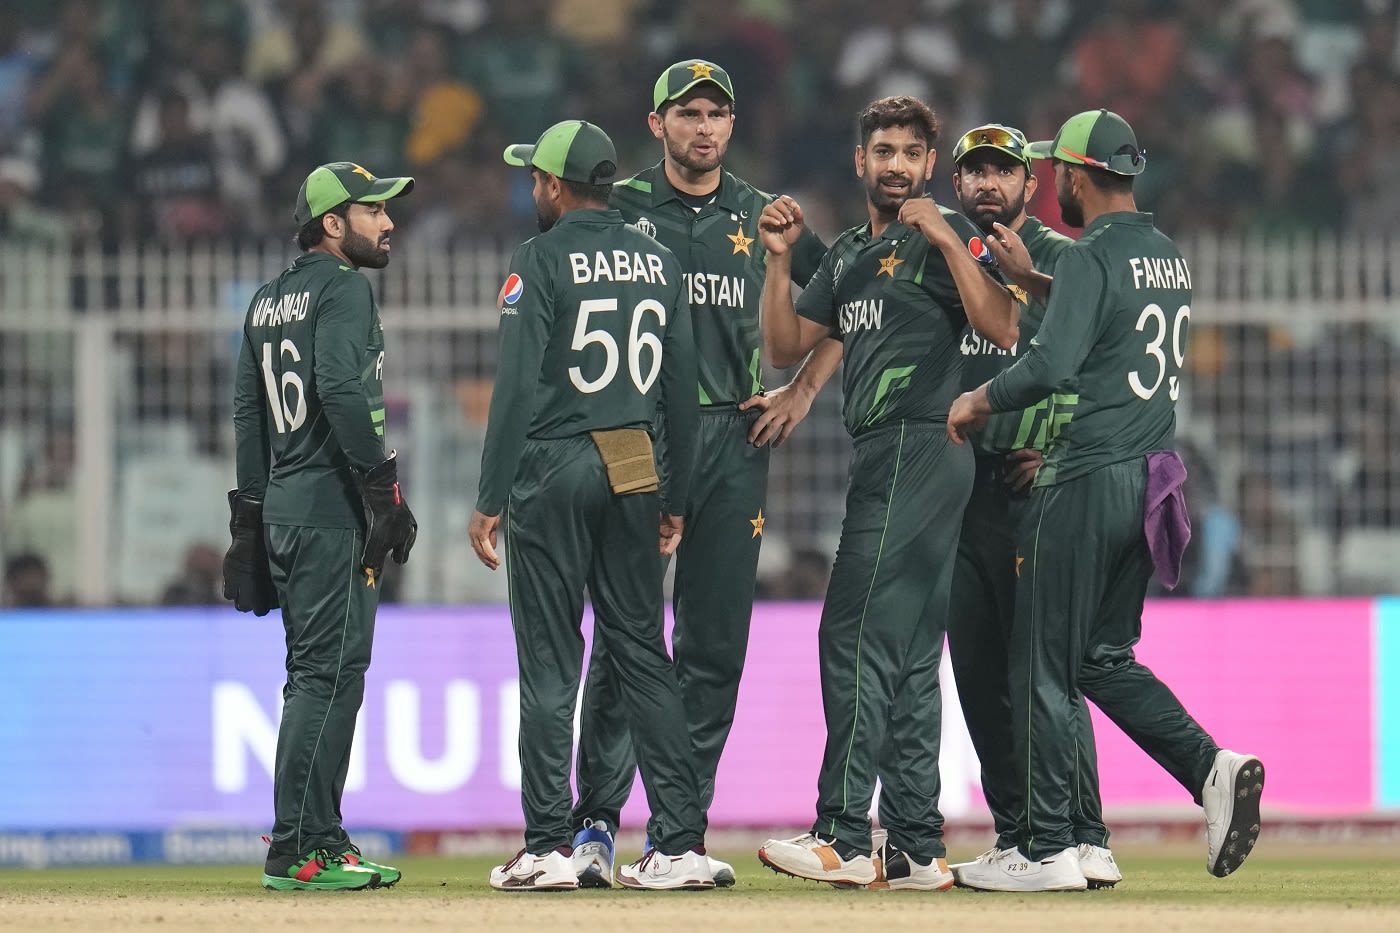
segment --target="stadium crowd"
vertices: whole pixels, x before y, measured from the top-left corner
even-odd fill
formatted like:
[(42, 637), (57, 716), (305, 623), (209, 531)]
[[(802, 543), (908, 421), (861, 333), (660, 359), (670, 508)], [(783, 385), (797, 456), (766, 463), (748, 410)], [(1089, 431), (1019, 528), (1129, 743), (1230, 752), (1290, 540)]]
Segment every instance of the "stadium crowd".
[[(682, 53), (723, 61), (744, 93), (730, 165), (762, 186), (802, 192), (819, 231), (834, 232), (858, 205), (846, 181), (853, 114), (862, 102), (897, 89), (933, 101), (949, 130), (992, 120), (1018, 125), (1034, 140), (1086, 106), (1113, 108), (1136, 126), (1153, 162), (1138, 197), (1177, 236), (1200, 228), (1279, 234), (1320, 228), (1389, 226), (1400, 213), (1400, 179), (1385, 163), (1400, 136), (1400, 63), (1394, 0), (1109, 0), (1097, 4), (1056, 0), (893, 0), (872, 6), (829, 0), (713, 0), (703, 3), (638, 0), (179, 0), (9, 0), (0, 7), (0, 237), (34, 240), (100, 239), (106, 242), (283, 234), (286, 206), (308, 166), (341, 157), (352, 139), (360, 160), (380, 171), (411, 171), (434, 196), (403, 207), (405, 239), (511, 239), (534, 223), (528, 191), (499, 161), (500, 148), (568, 114), (584, 113), (617, 136), (627, 170), (648, 164), (653, 152), (636, 116), (658, 67)], [(1055, 219), (1048, 200), (1036, 213)]]

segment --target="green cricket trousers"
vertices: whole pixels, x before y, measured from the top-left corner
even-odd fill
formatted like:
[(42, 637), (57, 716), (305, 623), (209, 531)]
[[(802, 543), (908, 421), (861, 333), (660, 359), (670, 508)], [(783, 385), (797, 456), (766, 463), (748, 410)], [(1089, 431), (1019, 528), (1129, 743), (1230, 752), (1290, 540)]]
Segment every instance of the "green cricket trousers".
[(508, 585), (520, 675), (520, 750), (526, 850), (537, 855), (571, 843), (574, 835), (570, 781), (574, 721), (583, 657), (582, 621), (585, 586), (593, 604), (595, 623), (615, 660), (619, 706), (632, 737), (652, 816), (647, 830), (662, 853), (677, 854), (703, 844), (702, 820), (681, 692), (664, 642), (662, 568), (657, 551), (660, 500), (656, 492), (616, 496), (609, 489), (605, 466), (590, 436), (555, 440), (530, 440), (525, 446), (505, 514)]
[[(746, 656), (768, 481), (769, 448), (756, 448), (747, 441), (749, 427), (760, 412), (739, 412), (731, 407), (701, 408), (699, 439), (684, 534), (676, 558), (672, 644), (698, 780), (702, 820), (713, 801), (718, 765), (734, 719), (739, 686)], [(574, 814), (577, 829), (585, 818), (604, 821), (614, 831), (632, 787), (636, 764), (620, 693), (616, 654), (596, 629), (584, 691), (578, 754), (579, 799)]]
[(892, 844), (921, 861), (945, 855), (938, 801), (941, 716), (939, 669), (960, 523), (974, 474), (971, 449), (951, 443), (943, 423), (902, 421), (877, 427), (855, 439), (842, 532), (819, 628), (819, 662), (827, 737), (818, 782), (815, 833), (861, 851), (870, 852), (870, 811), (877, 775), (881, 785), (879, 816)]
[(356, 530), (267, 524), (265, 531), (271, 574), (278, 593), (285, 632), (287, 678), (274, 767), (274, 820), (269, 857), (300, 857), (318, 848), (342, 853), (351, 842), (342, 825), (341, 806), (357, 715), (363, 699), (365, 676), (370, 660), (379, 590), (368, 586), (359, 563), (364, 540)]
[[(963, 520), (954, 574), (948, 626), (948, 646), (963, 715), (981, 766), (981, 785), (997, 833), (996, 848), (1013, 848), (1021, 845), (1018, 829), (1025, 786), (1015, 766), (1008, 672), (1008, 652), (1016, 601), (1018, 525), (1026, 514), (1027, 496), (1013, 494), (1007, 484), (1006, 455), (1001, 453), (977, 456), (976, 480)], [(1108, 832), (1102, 817), (1094, 733), (1086, 701), (1080, 696), (1075, 717), (1076, 755), (1075, 796), (1071, 812), (1076, 842), (1107, 846)]]
[(1137, 457), (1055, 485), (1033, 489), (1020, 539), (1022, 561), (1009, 657), (1013, 731), (1018, 771), (1025, 787), (1021, 824), (1026, 856), (1038, 860), (1076, 844), (1073, 816), (1078, 743), (1074, 740), (1082, 693), (1181, 784), (1197, 802), (1219, 746), (1187, 712), (1169, 688), (1135, 658), (1146, 591), (1153, 567), (1142, 525), (1147, 461)]

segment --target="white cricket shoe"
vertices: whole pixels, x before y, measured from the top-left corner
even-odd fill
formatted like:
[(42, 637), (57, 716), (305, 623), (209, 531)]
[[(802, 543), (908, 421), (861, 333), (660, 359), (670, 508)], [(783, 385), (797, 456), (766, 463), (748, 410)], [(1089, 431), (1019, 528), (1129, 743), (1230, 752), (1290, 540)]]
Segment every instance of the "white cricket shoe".
[(1224, 877), (1237, 870), (1253, 849), (1260, 832), (1260, 804), (1264, 781), (1264, 767), (1258, 758), (1220, 749), (1200, 795), (1207, 822), (1207, 869), (1213, 876)]
[(733, 887), (737, 881), (731, 864), (715, 858), (707, 856), (708, 861), (715, 887), (722, 888)]
[(509, 891), (551, 891), (574, 890), (580, 886), (570, 857), (555, 849), (544, 855), (534, 855), (522, 849), (515, 857), (505, 864), (493, 868), (490, 874), (490, 886), (496, 890)]
[(1086, 879), (1089, 889), (1110, 888), (1122, 880), (1122, 873), (1118, 867), (1110, 849), (1082, 842), (1076, 849), (1082, 872)]
[(994, 847), (984, 852), (971, 861), (953, 864), (949, 867), (956, 877), (961, 869), (974, 865), (989, 863), (995, 860), (1003, 853), (1015, 851), (1011, 849), (1001, 849)]
[(839, 855), (829, 840), (808, 833), (786, 840), (769, 839), (758, 851), (759, 860), (775, 871), (799, 878), (829, 883), (842, 887), (867, 885), (876, 879), (875, 866), (870, 856), (858, 854), (846, 860)]
[[(887, 835), (882, 834), (878, 839), (880, 845), (871, 857), (876, 869), (876, 879), (866, 886), (869, 890), (945, 891), (955, 886), (955, 879), (944, 858), (935, 858), (927, 864), (921, 864), (904, 852), (888, 843)], [(872, 842), (877, 840), (873, 835)]]
[(1087, 881), (1080, 867), (1076, 848), (1070, 847), (1039, 861), (1028, 860), (1018, 849), (1000, 850), (994, 858), (961, 866), (956, 873), (956, 883), (960, 886), (984, 891), (1029, 892), (1086, 890)]
[(626, 888), (652, 890), (701, 890), (714, 888), (715, 884), (708, 857), (691, 849), (679, 855), (666, 855), (653, 847), (636, 862), (619, 867), (617, 874), (619, 884)]

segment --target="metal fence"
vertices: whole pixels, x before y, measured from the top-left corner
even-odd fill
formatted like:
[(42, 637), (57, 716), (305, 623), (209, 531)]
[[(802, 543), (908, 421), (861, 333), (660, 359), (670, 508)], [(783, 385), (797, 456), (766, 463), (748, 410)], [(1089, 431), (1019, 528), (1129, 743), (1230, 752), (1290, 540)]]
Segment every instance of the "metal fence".
[[(223, 492), (232, 482), (231, 375), (243, 312), (252, 291), (293, 257), (288, 243), (200, 244), (109, 252), (93, 247), (53, 250), (0, 245), (0, 550), (15, 573), (42, 559), (55, 600), (91, 604), (207, 601), (216, 597), (218, 561), (227, 537)], [(1281, 595), (1394, 592), (1400, 563), (1400, 241), (1317, 237), (1271, 242), (1202, 238), (1185, 243), (1195, 290), (1187, 380), (1179, 409), (1181, 442), (1193, 473), (1188, 494), (1197, 525), (1185, 593)], [(511, 252), (504, 243), (447, 249), (405, 243), (388, 269), (371, 274), (385, 315), (388, 440), (403, 453), (407, 489), (422, 526), (413, 562), (393, 584), (400, 600), (449, 603), (504, 600), (504, 581), (477, 565), (466, 541), (494, 363), (495, 298)], [(839, 419), (839, 390), (832, 384), (792, 440), (774, 454), (761, 590), (773, 596), (813, 596), (812, 568), (830, 559), (842, 513), (849, 444)]]

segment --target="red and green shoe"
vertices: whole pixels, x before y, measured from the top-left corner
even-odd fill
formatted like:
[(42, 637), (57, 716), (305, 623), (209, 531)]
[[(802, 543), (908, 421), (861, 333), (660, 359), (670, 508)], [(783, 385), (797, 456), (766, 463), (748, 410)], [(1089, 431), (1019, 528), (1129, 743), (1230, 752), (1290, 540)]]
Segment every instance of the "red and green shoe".
[[(381, 882), (381, 874), (369, 864), (352, 864), (343, 857), (335, 855), (324, 849), (319, 849), (293, 862), (280, 874), (269, 873), (266, 866), (262, 883), (264, 887), (273, 890), (362, 890), (379, 886)], [(399, 879), (396, 871), (394, 881)]]
[(387, 888), (392, 886), (400, 881), (402, 874), (400, 870), (394, 867), (385, 865), (366, 859), (356, 845), (352, 844), (341, 856), (348, 864), (361, 866), (377, 873), (381, 878), (378, 886)]

